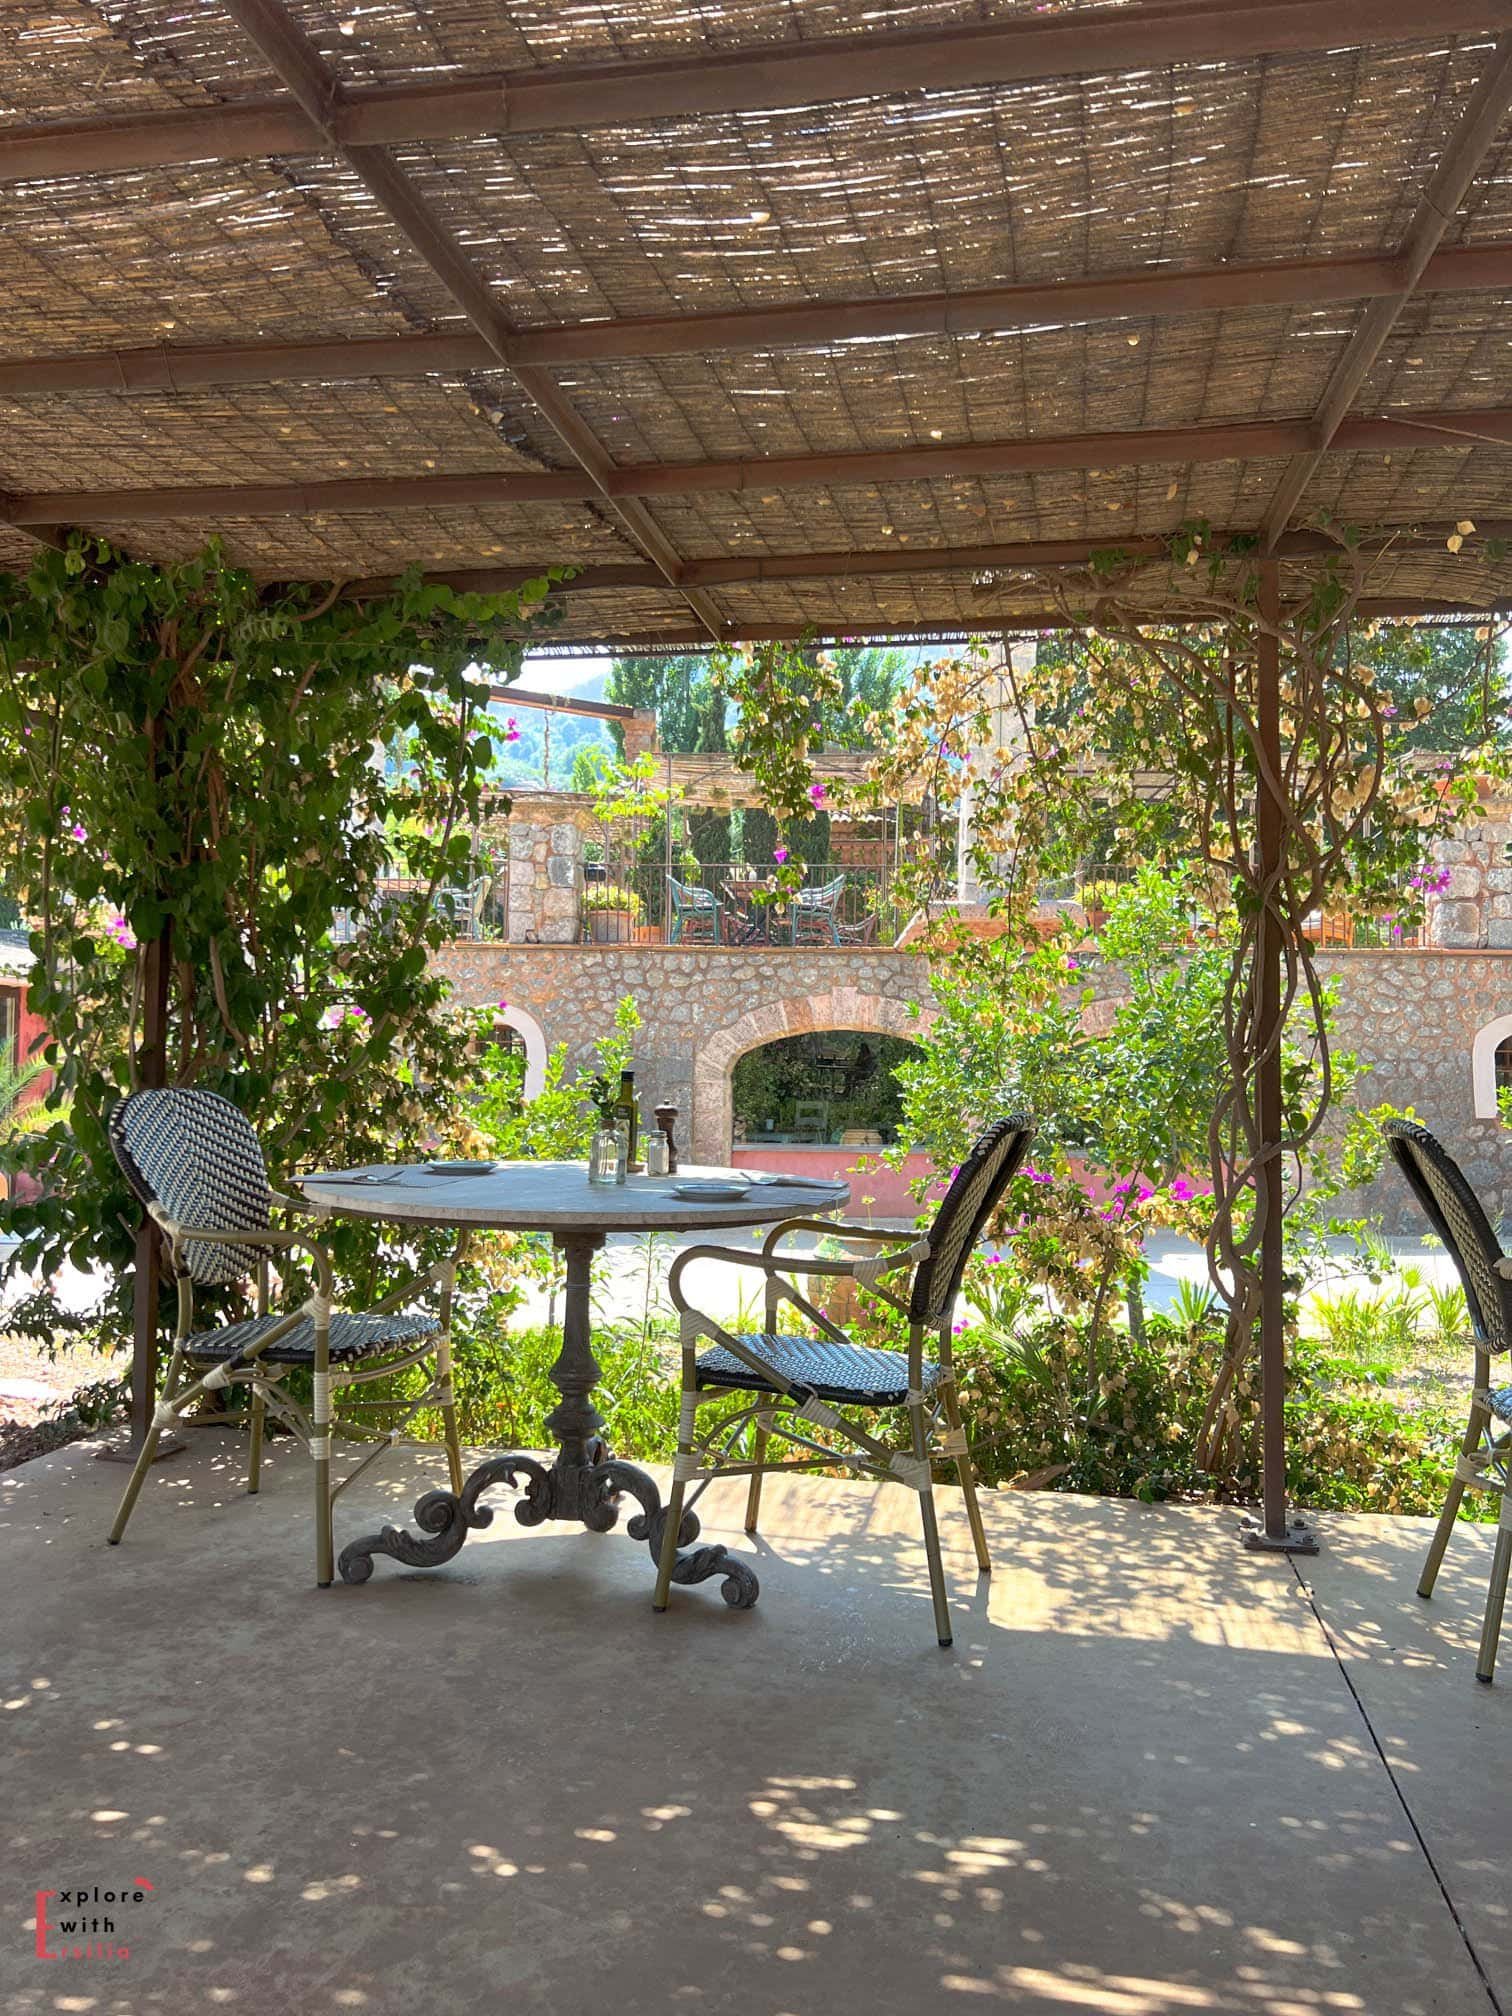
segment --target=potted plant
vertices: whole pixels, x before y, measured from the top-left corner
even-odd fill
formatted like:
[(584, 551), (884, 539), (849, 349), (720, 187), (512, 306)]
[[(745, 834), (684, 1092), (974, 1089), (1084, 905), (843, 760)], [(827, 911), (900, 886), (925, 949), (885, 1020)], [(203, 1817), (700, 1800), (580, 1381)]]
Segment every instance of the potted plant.
[(588, 928), (589, 941), (596, 944), (628, 941), (644, 907), (637, 891), (622, 885), (607, 883), (587, 885), (582, 892), (581, 909)]
[(1099, 879), (1083, 884), (1078, 893), (1078, 901), (1086, 914), (1088, 928), (1094, 932), (1100, 931), (1106, 923), (1109, 910), (1119, 894), (1119, 883), (1109, 879)]

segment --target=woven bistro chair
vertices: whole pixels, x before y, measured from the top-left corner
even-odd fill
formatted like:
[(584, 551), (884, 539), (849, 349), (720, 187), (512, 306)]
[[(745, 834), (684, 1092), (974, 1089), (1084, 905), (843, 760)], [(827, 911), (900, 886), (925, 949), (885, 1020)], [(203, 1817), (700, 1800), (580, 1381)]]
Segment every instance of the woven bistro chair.
[[(680, 1434), (654, 1603), (666, 1610), (683, 1515), (716, 1477), (749, 1476), (745, 1530), (756, 1532), (763, 1475), (844, 1463), (860, 1474), (913, 1489), (919, 1496), (938, 1642), (948, 1647), (952, 1635), (933, 1494), (932, 1464), (939, 1457), (957, 1465), (979, 1570), (991, 1571), (952, 1365), (952, 1312), (965, 1266), (986, 1220), (1024, 1159), (1033, 1132), (1028, 1121), (1015, 1115), (987, 1128), (955, 1175), (926, 1236), (899, 1248), (899, 1233), (863, 1225), (804, 1218), (785, 1220), (768, 1235), (760, 1253), (702, 1245), (685, 1249), (670, 1271), (669, 1289), (680, 1320), (682, 1363)], [(806, 1299), (790, 1276), (794, 1271), (852, 1279), (909, 1318), (908, 1349), (896, 1351), (860, 1345)], [(700, 1258), (759, 1268), (765, 1276), (765, 1331), (735, 1335), (689, 1303), (681, 1285), (686, 1268)], [(824, 1260), (780, 1252), (783, 1239), (800, 1230), (872, 1240), (895, 1249), (864, 1259)], [(846, 1406), (906, 1414), (907, 1446), (895, 1449), (838, 1410)], [(786, 1335), (776, 1329), (782, 1302), (796, 1306), (816, 1334)], [(806, 1453), (794, 1460), (768, 1461), (773, 1437)], [(811, 1438), (813, 1426), (843, 1438), (851, 1447), (827, 1448)], [(700, 1425), (699, 1410), (712, 1405), (718, 1410), (710, 1426)], [(930, 1334), (938, 1337), (938, 1358), (924, 1355)], [(731, 1393), (748, 1396), (729, 1408)], [(701, 1339), (714, 1347), (699, 1354)]]
[(1474, 1373), (1468, 1423), (1447, 1494), (1418, 1585), (1418, 1595), (1430, 1598), (1466, 1487), (1495, 1494), (1500, 1499), (1499, 1518), (1476, 1671), (1479, 1681), (1492, 1681), (1512, 1554), (1512, 1385), (1504, 1368), (1501, 1385), (1493, 1385), (1491, 1361), (1512, 1347), (1512, 1260), (1504, 1253), (1475, 1194), (1456, 1163), (1426, 1128), (1406, 1120), (1391, 1120), (1383, 1126), (1390, 1152), (1457, 1269), (1466, 1299), (1474, 1345)]
[(685, 884), (668, 875), (666, 879), (670, 904), (668, 943), (697, 942), (720, 944), (722, 936), (722, 906), (714, 892), (698, 885)]
[[(317, 1583), (327, 1587), (333, 1579), (332, 1511), (336, 1497), (392, 1445), (421, 1407), (440, 1405), (453, 1492), (461, 1492), (462, 1479), (448, 1329), (461, 1243), (448, 1260), (410, 1279), (369, 1313), (351, 1313), (333, 1307), (330, 1255), (308, 1233), (272, 1227), (272, 1207), (307, 1208), (271, 1190), (259, 1143), (246, 1117), (230, 1101), (207, 1091), (170, 1088), (138, 1092), (119, 1102), (109, 1116), (109, 1139), (118, 1163), (163, 1240), (178, 1293), (177, 1326), (165, 1385), (108, 1538), (119, 1544), (164, 1431), (183, 1422), (205, 1396), (244, 1384), (251, 1399), (248, 1493), (259, 1490), (265, 1416), (270, 1412), (306, 1446), (314, 1466)], [(419, 1364), (430, 1372), (426, 1387), (393, 1430), (378, 1433), (348, 1419), (333, 1419), (333, 1392), (367, 1384)], [(212, 1329), (194, 1329), (194, 1288), (242, 1284), (256, 1274), (256, 1314)], [(308, 1257), (315, 1289), (303, 1306), (281, 1314), (270, 1310), (270, 1267), (298, 1252)], [(334, 1485), (330, 1482), (333, 1429), (379, 1444)], [(283, 1383), (296, 1366), (312, 1372), (314, 1397), (308, 1415)], [(421, 1285), (439, 1289), (439, 1318), (400, 1307)], [(193, 1425), (236, 1417), (193, 1413)], [(354, 1400), (353, 1407), (392, 1406), (390, 1402)]]
[(798, 891), (792, 899), (791, 920), (793, 944), (828, 943), (838, 946), (841, 942), (840, 908), (845, 894), (847, 878), (842, 874), (818, 888)]

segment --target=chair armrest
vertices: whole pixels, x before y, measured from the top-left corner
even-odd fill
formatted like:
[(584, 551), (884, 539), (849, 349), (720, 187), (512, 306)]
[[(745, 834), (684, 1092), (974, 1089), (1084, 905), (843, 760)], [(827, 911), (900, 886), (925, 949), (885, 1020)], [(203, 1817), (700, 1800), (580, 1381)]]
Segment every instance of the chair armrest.
[(252, 1230), (190, 1225), (171, 1219), (158, 1203), (148, 1206), (149, 1214), (174, 1249), (186, 1243), (200, 1242), (226, 1246), (241, 1246), (268, 1251), (300, 1249), (308, 1253), (314, 1262), (317, 1294), (329, 1301), (333, 1290), (333, 1263), (325, 1247), (307, 1233), (271, 1228)]
[(762, 1250), (764, 1254), (772, 1253), (777, 1242), (791, 1231), (806, 1230), (828, 1235), (840, 1234), (851, 1238), (866, 1239), (880, 1244), (899, 1243), (907, 1236), (895, 1230), (885, 1230), (865, 1223), (839, 1220), (796, 1217), (781, 1221), (767, 1234)]
[(681, 1279), (684, 1269), (697, 1259), (718, 1260), (759, 1270), (769, 1279), (796, 1271), (835, 1278), (856, 1278), (857, 1270), (864, 1267), (876, 1273), (884, 1273), (913, 1265), (915, 1257), (910, 1248), (877, 1261), (865, 1261), (857, 1258), (829, 1259), (806, 1255), (776, 1256), (764, 1249), (759, 1253), (710, 1245), (700, 1245), (684, 1249), (672, 1266), (668, 1278), (668, 1291), (674, 1307), (681, 1315), (693, 1307), (682, 1296)]

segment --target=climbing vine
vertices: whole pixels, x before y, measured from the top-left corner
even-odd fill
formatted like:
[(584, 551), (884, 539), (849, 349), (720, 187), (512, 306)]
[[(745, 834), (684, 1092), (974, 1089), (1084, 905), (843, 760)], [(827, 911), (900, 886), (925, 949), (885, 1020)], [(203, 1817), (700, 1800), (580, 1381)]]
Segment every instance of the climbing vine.
[(7, 887), (34, 922), (31, 1004), (48, 1025), (49, 1121), (7, 1144), (17, 1265), (29, 1271), (124, 1261), (135, 1216), (104, 1137), (109, 1108), (140, 1080), (150, 944), (162, 939), (168, 955), (167, 1081), (223, 1090), (254, 1120), (277, 1182), (294, 1168), (408, 1150), (448, 1126), (464, 1066), (466, 1032), (443, 1013), (444, 988), (427, 955), (447, 935), (444, 892), (468, 876), (470, 827), (493, 755), (486, 711), (490, 685), (516, 676), (523, 628), (543, 607), (547, 581), (485, 599), (403, 577), (388, 594), (359, 601), (313, 585), (266, 589), (212, 549), (187, 563), (148, 567), (76, 540), (67, 551), (43, 553), (27, 575), (0, 574), (0, 834)]

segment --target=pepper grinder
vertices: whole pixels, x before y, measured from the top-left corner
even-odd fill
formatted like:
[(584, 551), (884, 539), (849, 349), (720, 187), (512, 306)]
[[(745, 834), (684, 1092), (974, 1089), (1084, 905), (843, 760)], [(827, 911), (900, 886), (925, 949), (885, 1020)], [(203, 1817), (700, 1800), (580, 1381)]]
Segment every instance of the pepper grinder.
[(674, 1175), (678, 1172), (679, 1161), (674, 1132), (679, 1110), (675, 1104), (667, 1103), (654, 1107), (654, 1116), (657, 1124), (667, 1140), (669, 1157), (669, 1173)]

